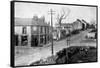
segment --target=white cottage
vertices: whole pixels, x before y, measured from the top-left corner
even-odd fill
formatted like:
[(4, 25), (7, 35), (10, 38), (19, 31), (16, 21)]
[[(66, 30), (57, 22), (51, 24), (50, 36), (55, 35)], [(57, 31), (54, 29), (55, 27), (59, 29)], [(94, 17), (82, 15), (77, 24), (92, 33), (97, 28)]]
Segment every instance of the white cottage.
[(74, 22), (73, 23), (73, 29), (76, 30), (81, 30), (83, 28), (82, 25), (82, 21), (78, 19)]

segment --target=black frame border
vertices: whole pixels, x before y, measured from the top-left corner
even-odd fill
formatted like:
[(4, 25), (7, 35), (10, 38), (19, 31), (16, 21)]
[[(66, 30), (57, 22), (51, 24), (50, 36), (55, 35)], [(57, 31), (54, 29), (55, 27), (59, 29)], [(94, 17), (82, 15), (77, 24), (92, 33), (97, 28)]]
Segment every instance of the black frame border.
[[(14, 54), (15, 53), (14, 46), (14, 41), (15, 43), (14, 38), (14, 9), (15, 5), (14, 4), (15, 2), (24, 3), (31, 3), (44, 4), (58, 5), (65, 5), (78, 6), (92, 7), (96, 7), (96, 15), (97, 29), (97, 37), (96, 41), (97, 49), (97, 62), (95, 62), (96, 64), (98, 61), (98, 6), (96, 5), (90, 5), (78, 4), (74, 4), (62, 3), (58, 3), (48, 2), (44, 2), (30, 1), (10, 1), (10, 16), (11, 14), (10, 21), (11, 23), (10, 24), (11, 28), (10, 26), (10, 46), (11, 44), (10, 49), (11, 47), (10, 52), (10, 66), (13, 67), (28, 67), (41, 66), (55, 65), (68, 65), (66, 64), (52, 64), (38, 65), (30, 66), (26, 65), (22, 66), (15, 66), (15, 62), (14, 59), (15, 61)], [(75, 64), (83, 64), (81, 63), (72, 63)], [(89, 63), (94, 63), (94, 62), (86, 62)], [(84, 63), (84, 62), (83, 61), (83, 63)]]

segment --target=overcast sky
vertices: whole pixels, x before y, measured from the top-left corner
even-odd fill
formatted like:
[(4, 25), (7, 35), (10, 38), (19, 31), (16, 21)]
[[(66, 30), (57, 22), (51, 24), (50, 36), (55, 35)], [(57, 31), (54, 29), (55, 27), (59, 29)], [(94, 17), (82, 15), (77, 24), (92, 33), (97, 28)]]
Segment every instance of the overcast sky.
[(66, 23), (71, 23), (77, 19), (77, 18), (81, 19), (85, 19), (88, 23), (89, 22), (93, 20), (96, 20), (96, 8), (94, 7), (78, 6), (65, 5), (61, 5), (47, 4), (33, 3), (28, 3), (16, 2), (15, 5), (15, 17), (24, 18), (31, 18), (35, 15), (39, 16), (37, 17), (45, 16), (45, 18), (47, 22), (50, 21), (50, 15), (48, 11), (51, 9), (53, 9), (54, 12), (55, 10), (55, 14), (53, 16), (53, 21), (54, 25), (56, 22), (57, 14), (61, 14), (62, 10), (63, 8), (64, 10), (66, 13), (66, 15), (69, 11), (70, 12), (68, 16), (63, 22)]

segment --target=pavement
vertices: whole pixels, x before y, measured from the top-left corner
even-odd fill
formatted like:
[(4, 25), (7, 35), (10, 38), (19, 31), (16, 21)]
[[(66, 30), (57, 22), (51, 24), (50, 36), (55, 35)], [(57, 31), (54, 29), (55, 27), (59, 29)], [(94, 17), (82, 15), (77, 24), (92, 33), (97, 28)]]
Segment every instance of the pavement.
[[(15, 66), (20, 66), (29, 65), (33, 62), (37, 61), (41, 59), (47, 58), (47, 57), (51, 56), (51, 44), (46, 44), (48, 45), (44, 45), (44, 47), (23, 47), (25, 48), (21, 47), (16, 47), (15, 50), (16, 54), (15, 52)], [(85, 30), (87, 31), (83, 31), (76, 35), (74, 35), (70, 38), (71, 42), (70, 40), (70, 45), (67, 45), (67, 40), (66, 42), (67, 38), (65, 39), (63, 39), (59, 41), (54, 41), (54, 47), (53, 45), (54, 49), (54, 56), (56, 53), (57, 52), (63, 49), (64, 48), (66, 48), (72, 46), (81, 46), (79, 45), (84, 46), (96, 46), (96, 41), (94, 40), (89, 40), (85, 39), (85, 36), (89, 30)]]

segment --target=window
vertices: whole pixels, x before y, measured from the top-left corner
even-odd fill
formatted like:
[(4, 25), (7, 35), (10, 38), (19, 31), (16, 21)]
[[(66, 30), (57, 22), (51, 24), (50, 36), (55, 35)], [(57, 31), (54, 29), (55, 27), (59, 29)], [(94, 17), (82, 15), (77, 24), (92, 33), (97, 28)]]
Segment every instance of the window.
[(23, 32), (21, 33), (26, 34), (27, 33), (26, 28), (27, 27), (23, 27)]

